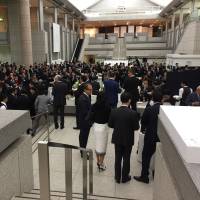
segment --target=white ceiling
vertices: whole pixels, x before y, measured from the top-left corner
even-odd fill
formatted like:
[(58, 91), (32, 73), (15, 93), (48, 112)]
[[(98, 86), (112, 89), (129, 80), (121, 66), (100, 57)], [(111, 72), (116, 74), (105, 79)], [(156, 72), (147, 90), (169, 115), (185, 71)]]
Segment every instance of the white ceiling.
[(164, 7), (168, 5), (169, 3), (173, 1), (174, 0), (150, 0), (153, 2)]
[[(99, 1), (100, 0), (69, 0), (71, 3), (81, 11), (88, 8), (89, 7)], [(164, 7), (168, 5), (171, 1), (174, 1), (172, 0), (148, 0)], [(121, 0), (113, 0), (113, 2), (116, 1), (116, 2)]]

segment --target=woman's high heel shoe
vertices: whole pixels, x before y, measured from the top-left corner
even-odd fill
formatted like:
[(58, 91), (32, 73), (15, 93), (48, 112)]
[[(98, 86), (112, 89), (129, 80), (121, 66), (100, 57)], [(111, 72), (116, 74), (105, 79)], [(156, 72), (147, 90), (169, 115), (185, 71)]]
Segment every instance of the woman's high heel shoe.
[(106, 166), (104, 164), (100, 164), (98, 162), (97, 165), (100, 173), (101, 172), (106, 170)]

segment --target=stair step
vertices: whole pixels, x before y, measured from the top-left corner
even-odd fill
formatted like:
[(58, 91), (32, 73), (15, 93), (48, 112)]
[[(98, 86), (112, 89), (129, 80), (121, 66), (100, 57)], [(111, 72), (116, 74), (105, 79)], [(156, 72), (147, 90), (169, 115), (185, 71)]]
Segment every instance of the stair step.
[[(120, 200), (137, 200), (135, 199), (126, 198), (118, 197), (107, 196), (99, 195), (95, 194), (91, 195), (88, 194), (88, 199), (93, 200), (91, 199), (100, 200), (113, 200), (111, 199)], [(66, 196), (65, 192), (61, 191), (51, 191), (51, 196), (63, 197), (67, 197)], [(73, 193), (73, 198), (76, 199), (82, 199), (83, 195), (82, 193)], [(40, 190), (38, 189), (34, 189), (30, 192), (33, 194), (37, 194), (38, 195), (40, 194)]]
[[(25, 193), (21, 196), (20, 197), (18, 196), (12, 198), (11, 200), (40, 200), (40, 190), (36, 189), (34, 189), (29, 193)], [(111, 199), (120, 200), (136, 200), (134, 199), (125, 198), (115, 197), (107, 196), (97, 195), (93, 194), (95, 195), (88, 195), (88, 200), (113, 200)], [(51, 191), (51, 200), (64, 200), (66, 199), (65, 192), (59, 191)], [(73, 199), (83, 199), (83, 197), (81, 193), (73, 193)]]

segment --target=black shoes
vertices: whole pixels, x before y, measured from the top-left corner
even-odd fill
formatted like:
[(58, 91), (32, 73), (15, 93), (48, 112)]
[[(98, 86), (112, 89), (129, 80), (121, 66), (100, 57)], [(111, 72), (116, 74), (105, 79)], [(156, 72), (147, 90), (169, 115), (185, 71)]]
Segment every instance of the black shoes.
[[(87, 153), (87, 160), (89, 160), (89, 155)], [(81, 154), (81, 158), (83, 158), (83, 154)]]
[[(57, 124), (55, 124), (55, 129), (58, 129), (59, 127), (59, 125)], [(60, 125), (60, 129), (64, 129), (64, 125)]]
[(55, 129), (58, 129), (59, 127), (59, 125), (57, 124), (55, 124)]
[(120, 180), (116, 179), (115, 180), (116, 183), (120, 184)]
[(148, 184), (149, 182), (149, 178), (147, 177), (138, 176), (134, 176), (134, 179), (137, 181), (142, 182)]
[(122, 183), (126, 183), (130, 181), (131, 180), (131, 176), (129, 176), (127, 177), (123, 179), (122, 178)]
[(115, 182), (119, 184), (121, 183), (119, 182), (125, 183), (129, 182), (131, 180), (131, 176), (129, 174), (128, 177), (124, 178), (123, 177), (121, 182), (120, 179), (116, 178), (115, 177)]
[(122, 183), (126, 183), (130, 181), (131, 180), (131, 176), (130, 175), (127, 177), (122, 179)]
[(78, 127), (73, 127), (74, 130), (80, 130), (80, 128)]

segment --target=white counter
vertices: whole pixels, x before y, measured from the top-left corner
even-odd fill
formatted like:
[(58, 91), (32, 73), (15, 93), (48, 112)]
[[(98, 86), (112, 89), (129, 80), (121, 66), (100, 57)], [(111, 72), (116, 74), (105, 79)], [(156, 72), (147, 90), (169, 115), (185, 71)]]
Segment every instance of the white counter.
[(200, 107), (196, 107), (170, 106), (161, 106), (159, 117), (170, 137), (172, 142), (173, 142), (184, 161), (188, 163), (200, 163), (200, 111)]

